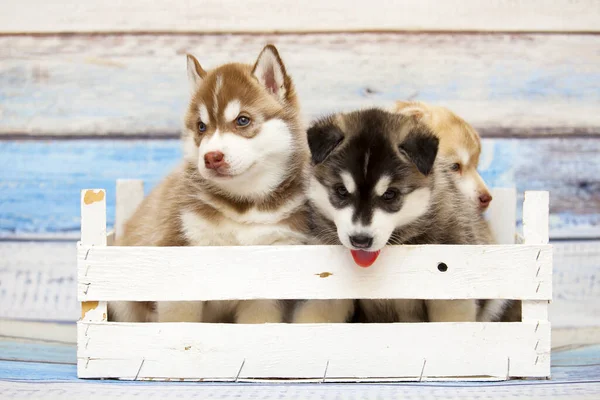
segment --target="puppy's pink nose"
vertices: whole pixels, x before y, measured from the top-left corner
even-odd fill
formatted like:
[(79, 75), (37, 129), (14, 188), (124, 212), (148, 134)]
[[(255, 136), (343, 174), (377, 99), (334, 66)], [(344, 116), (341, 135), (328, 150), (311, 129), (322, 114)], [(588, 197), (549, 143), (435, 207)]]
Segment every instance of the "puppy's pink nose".
[(492, 200), (492, 196), (488, 193), (486, 193), (479, 196), (480, 208), (484, 209), (487, 208)]
[(206, 168), (211, 169), (217, 169), (227, 164), (224, 160), (224, 155), (222, 152), (218, 151), (212, 151), (214, 152), (209, 152), (205, 154), (204, 159)]

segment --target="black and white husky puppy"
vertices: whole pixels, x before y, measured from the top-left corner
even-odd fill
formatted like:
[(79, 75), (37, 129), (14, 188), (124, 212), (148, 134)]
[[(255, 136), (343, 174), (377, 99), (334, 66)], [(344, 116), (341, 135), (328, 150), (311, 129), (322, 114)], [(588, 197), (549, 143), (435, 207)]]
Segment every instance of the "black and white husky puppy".
[[(412, 118), (378, 109), (370, 109), (332, 115), (317, 121), (307, 132), (313, 167), (309, 187), (309, 200), (313, 210), (312, 233), (322, 244), (341, 244), (350, 249), (356, 263), (362, 266), (372, 265), (382, 247), (388, 244), (490, 244), (492, 240), (489, 230), (477, 207), (467, 200), (452, 179), (451, 163), (437, 157), (438, 139), (426, 126)], [(489, 320), (489, 314), (478, 317), (478, 300), (391, 300), (359, 300), (361, 320), (369, 322), (466, 321)], [(296, 322), (347, 322), (355, 312), (354, 300), (313, 300), (298, 303), (292, 319)]]

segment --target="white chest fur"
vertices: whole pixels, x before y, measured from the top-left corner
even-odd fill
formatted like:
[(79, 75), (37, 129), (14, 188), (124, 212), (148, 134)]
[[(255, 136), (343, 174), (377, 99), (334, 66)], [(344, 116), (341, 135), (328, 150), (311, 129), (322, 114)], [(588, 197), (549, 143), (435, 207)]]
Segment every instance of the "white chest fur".
[(220, 219), (216, 222), (210, 220), (197, 213), (189, 211), (183, 211), (180, 216), (184, 234), (192, 246), (231, 246), (262, 245), (285, 244), (302, 244), (306, 243), (306, 239), (304, 235), (294, 231), (284, 224), (277, 222), (252, 223), (235, 221), (229, 218)]

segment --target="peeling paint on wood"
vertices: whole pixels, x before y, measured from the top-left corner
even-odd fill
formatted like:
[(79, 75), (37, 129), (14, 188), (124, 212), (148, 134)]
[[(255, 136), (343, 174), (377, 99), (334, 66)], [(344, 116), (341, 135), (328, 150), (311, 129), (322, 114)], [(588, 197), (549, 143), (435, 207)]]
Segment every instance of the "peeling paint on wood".
[(84, 199), (84, 204), (88, 205), (104, 200), (105, 195), (104, 191), (100, 191), (88, 190), (85, 192)]
[[(76, 297), (77, 290), (76, 279), (76, 246), (74, 242), (49, 242), (45, 243), (25, 242), (0, 242), (0, 296), (0, 318), (17, 318), (25, 320), (35, 320), (76, 321), (80, 316), (80, 307)], [(553, 244), (554, 255), (553, 300), (550, 306), (550, 320), (555, 327), (600, 326), (600, 242), (590, 241), (581, 242), (558, 242)], [(317, 282), (322, 279), (314, 275)]]
[(569, 135), (596, 135), (600, 133), (600, 72), (599, 35), (484, 34), (462, 35), (453, 34), (368, 33), (364, 34), (254, 35), (77, 35), (42, 37), (0, 37), (0, 94), (1, 112), (0, 135), (145, 135), (178, 137), (189, 94), (185, 69), (185, 53), (196, 54), (204, 67), (212, 68), (225, 62), (254, 62), (261, 48), (267, 43), (276, 44), (296, 85), (301, 105), (307, 119), (329, 112), (352, 109), (372, 105), (390, 107), (395, 100), (409, 98), (437, 103), (451, 108), (486, 135), (502, 136)]

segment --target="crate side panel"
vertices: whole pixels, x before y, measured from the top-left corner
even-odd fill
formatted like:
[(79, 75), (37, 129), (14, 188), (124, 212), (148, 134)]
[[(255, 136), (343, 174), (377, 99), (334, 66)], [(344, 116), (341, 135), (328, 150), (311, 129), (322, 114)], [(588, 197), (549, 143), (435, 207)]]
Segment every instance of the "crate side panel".
[[(428, 379), (465, 379), (485, 376), (503, 379), (510, 377), (545, 377), (549, 375), (550, 351), (549, 324), (503, 323), (344, 324), (267, 324), (259, 325), (158, 323), (140, 324), (112, 323), (80, 323), (78, 329), (87, 331), (87, 343), (79, 346), (80, 377), (118, 377), (126, 379), (189, 379), (224, 380), (281, 378), (341, 380), (369, 378)], [(82, 369), (83, 362), (88, 366)]]
[[(78, 254), (78, 297), (81, 301), (96, 300), (172, 301), (250, 299), (407, 298), (449, 299), (462, 298), (489, 298), (549, 300), (551, 291), (551, 245), (493, 245), (475, 246), (430, 245), (426, 246), (387, 246), (374, 265), (368, 268), (360, 268), (355, 265), (348, 250), (340, 246), (173, 247), (130, 247), (80, 248)], [(445, 262), (448, 268), (444, 273), (437, 268), (440, 262)]]

